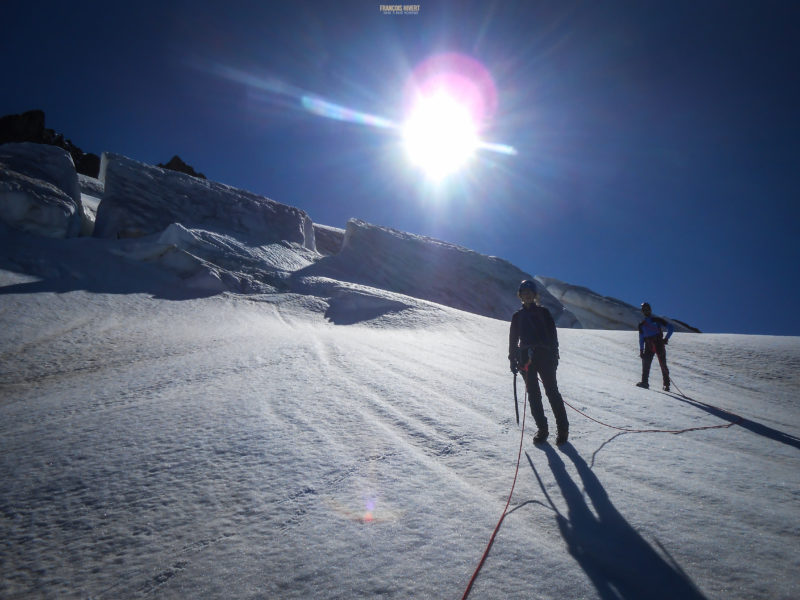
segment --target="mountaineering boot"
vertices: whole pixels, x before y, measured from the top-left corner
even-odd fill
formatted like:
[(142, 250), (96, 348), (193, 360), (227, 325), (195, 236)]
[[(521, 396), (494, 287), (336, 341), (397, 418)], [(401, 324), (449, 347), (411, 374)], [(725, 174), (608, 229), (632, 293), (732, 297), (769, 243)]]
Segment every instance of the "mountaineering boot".
[(663, 385), (663, 390), (669, 392), (670, 390), (670, 385), (671, 384), (667, 383)]
[(649, 384), (646, 382), (643, 381), (638, 383), (635, 385), (640, 388), (649, 389)]
[(567, 430), (563, 430), (558, 432), (556, 440), (556, 445), (561, 445), (567, 442), (568, 438), (568, 432)]
[(549, 431), (546, 429), (539, 429), (533, 437), (533, 443), (541, 443), (545, 442), (549, 435)]

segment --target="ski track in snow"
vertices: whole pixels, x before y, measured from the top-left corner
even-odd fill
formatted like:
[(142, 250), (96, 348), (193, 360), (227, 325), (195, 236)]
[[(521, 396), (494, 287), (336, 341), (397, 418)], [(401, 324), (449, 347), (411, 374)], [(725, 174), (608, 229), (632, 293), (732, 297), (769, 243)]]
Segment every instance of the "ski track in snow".
[[(11, 333), (0, 345), (0, 519), (0, 597), (148, 598), (221, 597), (308, 598), (439, 598), (460, 597), (505, 503), (510, 488), (519, 441), (506, 355), (507, 323), (455, 312), (435, 326), (334, 326), (293, 299), (255, 302), (230, 296), (184, 302), (75, 292), (24, 299), (3, 295), (0, 326)], [(742, 426), (677, 435), (620, 433), (593, 423), (570, 410), (572, 443), (564, 448), (532, 446), (534, 426), (529, 411), (519, 479), (510, 511), (472, 592), (471, 598), (791, 598), (798, 591), (797, 518), (800, 501), (800, 417), (796, 409), (800, 352), (796, 339), (676, 335), (668, 349), (673, 378), (695, 403), (671, 394), (636, 389), (640, 365), (635, 332), (561, 330), (560, 385), (566, 400), (600, 420), (622, 427), (670, 429), (725, 424), (724, 416), (696, 402), (722, 407), (747, 419)], [(519, 380), (520, 411), (525, 387)]]

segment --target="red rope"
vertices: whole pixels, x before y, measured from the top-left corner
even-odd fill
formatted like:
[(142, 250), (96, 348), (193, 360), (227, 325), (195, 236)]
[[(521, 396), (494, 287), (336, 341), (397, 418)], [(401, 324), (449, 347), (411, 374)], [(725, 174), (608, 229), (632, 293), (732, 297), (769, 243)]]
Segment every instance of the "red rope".
[(496, 536), (504, 520), (508, 513), (508, 509), (513, 495), (514, 489), (518, 475), (524, 438), (525, 423), (527, 399), (527, 388), (523, 405), (523, 415), (521, 436), (515, 473), (508, 499), (502, 514), (492, 534), (484, 552), (462, 596), (462, 600), (466, 600), (470, 593), (473, 585), (481, 569), (487, 558)]
[[(484, 552), (462, 596), (462, 600), (466, 600), (480, 571), (484, 564), (498, 532), (504, 520), (507, 515), (518, 475), (524, 436), (527, 399), (527, 388), (523, 405), (523, 414), (522, 429), (515, 473), (510, 492), (502, 514), (491, 536)], [(722, 409), (717, 409), (737, 418), (736, 420), (724, 425), (704, 426), (674, 430), (656, 429), (632, 429), (614, 426), (595, 419), (564, 400), (565, 404), (578, 413), (590, 420), (606, 427), (629, 433), (665, 433), (678, 434), (693, 431), (728, 428), (739, 423), (743, 418)]]

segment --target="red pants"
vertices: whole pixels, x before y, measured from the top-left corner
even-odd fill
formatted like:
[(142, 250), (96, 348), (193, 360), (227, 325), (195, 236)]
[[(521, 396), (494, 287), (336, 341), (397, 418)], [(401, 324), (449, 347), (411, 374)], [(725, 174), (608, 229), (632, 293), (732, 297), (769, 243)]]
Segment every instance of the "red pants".
[(663, 385), (668, 385), (670, 381), (669, 371), (667, 366), (665, 345), (661, 335), (649, 337), (644, 339), (645, 346), (644, 353), (642, 357), (642, 382), (648, 383), (650, 370), (652, 362), (654, 356), (657, 356), (662, 373)]

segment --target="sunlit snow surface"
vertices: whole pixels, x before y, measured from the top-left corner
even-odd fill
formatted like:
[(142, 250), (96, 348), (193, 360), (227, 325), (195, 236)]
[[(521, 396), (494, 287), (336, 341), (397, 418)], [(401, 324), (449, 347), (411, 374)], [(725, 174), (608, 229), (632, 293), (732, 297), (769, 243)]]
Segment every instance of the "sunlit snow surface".
[[(463, 594), (508, 499), (520, 442), (507, 359), (508, 318), (517, 305), (513, 292), (524, 272), (507, 262), (436, 240), (352, 221), (345, 230), (314, 225), (304, 212), (225, 186), (106, 156), (106, 181), (80, 181), (83, 225), (91, 229), (94, 210), (108, 238), (51, 238), (0, 228), (0, 598), (458, 598)], [(616, 428), (673, 430), (726, 426), (677, 434), (620, 432), (570, 410), (570, 444), (534, 447), (528, 414), (519, 474), (509, 512), (469, 597), (491, 599), (800, 598), (800, 411), (800, 342), (799, 338), (675, 333), (667, 349), (676, 390), (686, 395), (634, 388), (641, 374), (634, 308), (577, 286), (538, 277), (544, 300), (562, 327), (559, 381), (564, 397), (576, 410)], [(20, 206), (36, 208), (39, 197), (21, 185)]]
[[(41, 284), (4, 270), (1, 274), (0, 475), (0, 597), (158, 598), (460, 598), (505, 503), (513, 475), (520, 432), (514, 421), (512, 378), (505, 361), (507, 323), (440, 307), (418, 305), (346, 327), (330, 323), (318, 298), (293, 294), (177, 300), (159, 299), (150, 294), (44, 290)], [(529, 417), (520, 475), (509, 514), (472, 592), (472, 598), (793, 598), (798, 593), (798, 508), (800, 489), (800, 418), (797, 407), (800, 349), (796, 338), (677, 334), (668, 348), (675, 383), (695, 401), (634, 387), (639, 367), (636, 332), (561, 330), (560, 387), (570, 403), (596, 418), (621, 427), (671, 429), (729, 423), (730, 417), (698, 402), (719, 406), (745, 418), (732, 428), (680, 434), (621, 434), (570, 412), (572, 442), (564, 447), (533, 447)]]

